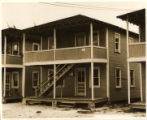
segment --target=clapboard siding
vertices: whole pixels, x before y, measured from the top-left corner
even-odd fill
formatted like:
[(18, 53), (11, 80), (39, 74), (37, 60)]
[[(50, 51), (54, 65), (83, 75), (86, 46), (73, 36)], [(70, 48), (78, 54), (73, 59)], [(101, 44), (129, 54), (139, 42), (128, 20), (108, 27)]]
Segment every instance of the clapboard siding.
[(62, 49), (64, 50), (60, 49), (56, 50), (56, 60), (73, 60), (86, 59), (90, 59), (90, 49), (91, 51), (90, 47), (83, 47), (79, 48), (73, 48), (69, 49), (71, 48), (67, 49)]
[[(82, 98), (91, 98), (91, 86), (89, 84), (91, 81), (90, 68), (90, 64), (76, 64), (72, 69), (72, 70), (67, 73), (63, 78), (64, 82), (65, 83), (63, 88), (62, 89), (62, 97), (77, 97), (79, 96), (75, 96), (75, 70), (79, 67), (81, 67), (86, 69), (86, 96), (82, 96)], [(95, 64), (95, 66), (99, 66), (100, 68), (100, 74), (101, 78), (100, 83), (100, 88), (96, 88), (94, 89), (95, 93), (95, 98), (102, 97), (106, 97), (106, 64)], [(35, 71), (40, 71), (40, 67), (26, 67), (26, 75), (27, 73), (26, 81), (26, 85), (27, 87), (26, 92), (26, 96), (32, 96), (34, 95), (34, 91), (32, 87), (32, 73), (35, 69)], [(42, 81), (46, 81), (48, 77), (47, 78), (48, 69), (53, 69), (53, 66), (42, 66)], [(58, 86), (58, 82), (57, 84), (56, 89), (56, 97), (59, 98), (61, 97), (61, 87)], [(47, 96), (52, 98), (53, 96), (53, 89), (52, 89)], [(40, 82), (41, 84), (41, 81)]]
[(26, 63), (33, 62), (40, 62), (49, 61), (53, 61), (54, 59), (54, 55), (53, 57), (54, 51), (52, 50), (50, 51), (44, 51), (30, 52), (25, 53), (25, 61)]
[(142, 86), (143, 98), (144, 103), (146, 100), (146, 63), (144, 62), (141, 63), (142, 67), (141, 65), (142, 69)]
[[(127, 90), (128, 92), (127, 87), (127, 63), (126, 46), (126, 34), (116, 29), (108, 28), (108, 33), (109, 37), (108, 35), (109, 47), (109, 65), (110, 63), (109, 67), (110, 71), (109, 70), (110, 86), (110, 101), (116, 101), (123, 100), (127, 100)], [(120, 67), (121, 69), (121, 88), (116, 88), (115, 81), (115, 67)], [(115, 33), (116, 32), (120, 33), (120, 53), (115, 53), (115, 41), (114, 37)]]
[[(35, 66), (33, 67), (26, 67), (26, 71), (25, 80), (25, 93), (26, 97), (31, 96), (35, 96), (35, 90), (36, 89), (32, 88), (32, 72), (35, 71), (39, 72), (40, 75), (40, 67), (39, 66)], [(39, 80), (40, 80), (40, 79), (39, 78)]]
[(146, 52), (145, 54), (146, 49), (145, 51), (146, 45), (145, 43), (139, 43), (137, 44), (130, 44), (129, 47), (129, 57), (145, 57), (145, 56)]
[[(21, 97), (22, 95), (22, 70), (21, 69), (11, 68), (12, 69), (8, 68), (7, 67), (6, 72), (9, 72), (10, 74), (10, 96), (17, 97)], [(12, 85), (12, 72), (19, 72), (19, 88), (13, 88)], [(4, 85), (4, 81), (3, 83), (4, 79), (3, 76), (2, 78), (2, 82)], [(4, 71), (2, 69), (2, 76), (4, 75)]]
[[(6, 64), (14, 64), (21, 65), (22, 63), (22, 57), (20, 56), (18, 56), (6, 55)], [(4, 64), (4, 55), (2, 55), (2, 64)]]
[(135, 86), (130, 88), (130, 92), (131, 98), (140, 98), (140, 63), (130, 63), (130, 70), (134, 70), (134, 74), (135, 74), (134, 78), (135, 82)]
[(145, 31), (145, 27), (146, 26), (142, 25), (140, 27), (140, 38), (141, 42), (145, 42), (146, 40)]
[(102, 48), (94, 47), (94, 58), (105, 58), (106, 60), (107, 56), (107, 49), (106, 48)]

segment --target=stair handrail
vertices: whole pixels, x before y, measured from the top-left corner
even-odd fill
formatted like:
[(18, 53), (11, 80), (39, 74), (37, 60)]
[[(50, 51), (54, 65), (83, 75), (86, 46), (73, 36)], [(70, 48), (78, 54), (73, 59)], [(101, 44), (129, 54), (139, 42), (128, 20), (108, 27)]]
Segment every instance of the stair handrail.
[[(39, 90), (45, 86), (43, 85), (47, 85), (54, 76), (53, 75), (48, 79), (50, 80), (44, 81), (42, 82), (38, 88), (38, 90)], [(69, 64), (66, 64), (60, 68), (56, 73), (56, 75), (68, 65), (69, 65)], [(73, 65), (74, 64), (70, 64), (72, 67)], [(56, 66), (59, 68), (60, 65)], [(51, 86), (53, 82), (49, 85)]]

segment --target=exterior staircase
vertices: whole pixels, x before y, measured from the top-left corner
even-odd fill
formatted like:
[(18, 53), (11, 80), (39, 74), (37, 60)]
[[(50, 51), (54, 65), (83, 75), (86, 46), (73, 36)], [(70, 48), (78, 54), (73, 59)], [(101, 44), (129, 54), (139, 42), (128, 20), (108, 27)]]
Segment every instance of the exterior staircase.
[[(46, 93), (52, 86), (53, 88), (54, 82), (54, 75), (55, 74), (51, 73), (47, 76), (50, 78), (46, 81), (43, 81), (40, 85), (38, 89), (39, 94), (38, 97), (40, 97)], [(67, 64), (61, 65), (61, 64), (57, 66), (56, 69), (56, 82), (60, 80), (60, 78), (62, 78), (70, 69), (71, 71), (71, 68), (75, 65), (71, 64)]]

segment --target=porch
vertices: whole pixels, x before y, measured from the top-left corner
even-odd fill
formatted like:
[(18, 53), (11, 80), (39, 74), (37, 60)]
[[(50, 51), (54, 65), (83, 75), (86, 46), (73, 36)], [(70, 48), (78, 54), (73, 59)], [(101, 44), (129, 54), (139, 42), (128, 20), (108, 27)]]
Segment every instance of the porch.
[(146, 103), (144, 102), (134, 102), (136, 103), (131, 103), (130, 106), (132, 109), (137, 109), (146, 110)]
[(24, 98), (23, 101), (24, 104), (35, 103), (51, 103), (53, 107), (57, 106), (57, 104), (87, 104), (88, 106), (88, 108), (94, 108), (95, 106), (95, 104), (107, 102), (108, 101), (107, 98), (96, 98), (93, 100), (90, 98), (83, 98), (79, 97), (73, 98), (74, 97), (70, 98), (55, 98), (57, 99), (49, 98), (43, 98), (31, 97), (27, 97), (29, 98)]

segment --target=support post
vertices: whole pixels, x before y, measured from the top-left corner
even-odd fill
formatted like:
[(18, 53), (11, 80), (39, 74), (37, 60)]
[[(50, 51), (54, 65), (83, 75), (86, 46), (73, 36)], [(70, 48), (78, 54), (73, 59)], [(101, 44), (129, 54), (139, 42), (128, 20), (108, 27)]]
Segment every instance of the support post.
[(42, 37), (41, 35), (40, 42), (40, 50), (42, 50)]
[(143, 94), (142, 90), (143, 92), (142, 85), (142, 64), (140, 62), (140, 71), (139, 69), (140, 73), (140, 94), (141, 102), (143, 102)]
[(90, 32), (91, 46), (91, 99), (94, 100), (94, 84), (93, 80), (95, 79), (93, 79), (94, 71), (93, 73), (94, 69), (93, 54), (93, 25), (94, 24), (90, 23)]
[(24, 66), (25, 62), (25, 38), (26, 36), (24, 32), (23, 35), (23, 62), (22, 75), (22, 96), (25, 97), (25, 64)]
[(5, 34), (4, 39), (4, 98), (6, 95), (6, 62), (7, 48), (7, 38)]
[(130, 70), (129, 57), (129, 26), (128, 19), (127, 17), (126, 23), (127, 27), (126, 34), (126, 38), (127, 42), (126, 40), (127, 54), (127, 72), (128, 86), (128, 104), (130, 104)]
[(108, 34), (109, 36), (108, 31), (108, 26), (106, 29), (106, 41), (107, 55), (107, 60), (106, 69), (106, 73), (107, 87), (107, 91), (106, 89), (107, 93), (105, 94), (107, 94), (108, 102), (110, 101), (110, 87), (109, 83), (110, 85), (109, 78), (109, 47)]
[[(42, 81), (43, 83), (42, 78), (42, 65), (40, 68), (40, 84), (41, 86)], [(42, 92), (42, 88), (40, 85), (40, 93)]]
[(55, 62), (56, 58), (55, 53), (56, 55), (55, 51), (56, 53), (56, 31), (55, 27), (53, 31), (54, 41), (54, 85), (53, 89), (54, 87), (53, 93), (53, 97), (55, 100), (56, 96), (56, 66)]

